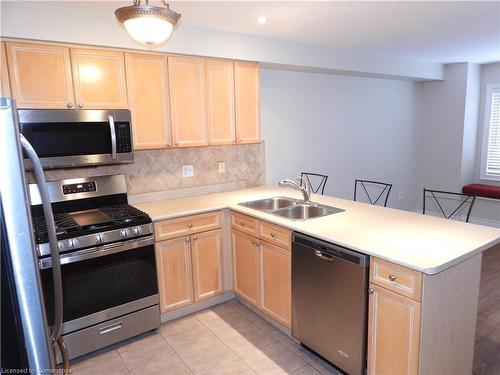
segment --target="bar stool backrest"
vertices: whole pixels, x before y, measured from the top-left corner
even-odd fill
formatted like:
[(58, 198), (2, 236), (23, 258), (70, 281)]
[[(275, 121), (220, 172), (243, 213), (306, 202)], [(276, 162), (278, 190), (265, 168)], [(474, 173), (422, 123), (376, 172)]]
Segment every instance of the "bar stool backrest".
[(300, 177), (306, 178), (307, 181), (311, 187), (313, 193), (319, 194), (323, 195), (327, 180), (328, 180), (328, 175), (306, 172), (302, 172)]
[[(354, 192), (354, 201), (358, 201), (358, 187), (361, 187), (365, 194), (367, 198), (369, 203), (376, 206), (378, 202), (385, 207), (386, 207), (389, 195), (392, 188), (392, 184), (381, 182), (366, 180), (355, 179)], [(368, 187), (374, 187), (380, 192), (373, 193), (375, 192), (370, 193)]]
[[(466, 217), (465, 222), (469, 222), (470, 214), (473, 206), (475, 202), (476, 196), (467, 194), (445, 191), (428, 189), (424, 188), (423, 191), (423, 214), (426, 215), (426, 198), (430, 197), (436, 204), (440, 212), (445, 219), (451, 219), (455, 214), (460, 213), (462, 208), (466, 209), (467, 203), (469, 206), (466, 212)], [(446, 200), (451, 200), (456, 201), (452, 203), (457, 203), (458, 200), (458, 207), (454, 204), (451, 209), (447, 207), (447, 209), (443, 208), (444, 202)], [(452, 210), (448, 215), (445, 211), (449, 211)]]

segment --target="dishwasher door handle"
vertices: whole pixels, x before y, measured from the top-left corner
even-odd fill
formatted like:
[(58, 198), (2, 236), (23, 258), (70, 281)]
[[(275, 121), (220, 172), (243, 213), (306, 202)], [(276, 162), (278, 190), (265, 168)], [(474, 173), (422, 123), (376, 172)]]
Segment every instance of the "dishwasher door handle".
[(316, 256), (323, 260), (331, 262), (333, 262), (334, 258), (333, 256), (325, 254), (322, 252), (318, 250), (315, 250), (314, 252)]

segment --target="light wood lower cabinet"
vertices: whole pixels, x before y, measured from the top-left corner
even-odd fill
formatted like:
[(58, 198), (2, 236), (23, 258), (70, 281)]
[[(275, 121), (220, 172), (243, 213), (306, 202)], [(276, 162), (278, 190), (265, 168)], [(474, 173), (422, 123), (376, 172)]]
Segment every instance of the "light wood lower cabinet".
[(261, 304), (262, 310), (278, 321), (286, 326), (291, 326), (291, 255), (290, 251), (267, 243), (264, 241), (261, 242), (262, 260), (262, 281), (261, 285), (262, 289), (262, 297)]
[(159, 234), (159, 225), (166, 228), (175, 227), (179, 223), (187, 222), (185, 226), (189, 228), (188, 235), (156, 242), (156, 252), (157, 268), (160, 298), (160, 307), (162, 313), (177, 309), (224, 292), (223, 273), (223, 244), (222, 231), (219, 220), (211, 226), (212, 230), (201, 232), (189, 232), (194, 226), (189, 227), (188, 223), (195, 222), (200, 216), (214, 218), (219, 218), (221, 213), (217, 212), (176, 219), (172, 219), (172, 225), (168, 225), (169, 220), (155, 224), (156, 239), (163, 238)]
[(418, 374), (418, 364), (420, 335), (421, 303), (372, 284), (369, 286), (373, 292), (370, 296), (369, 303), (368, 344), (369, 349), (368, 358), (368, 374), (388, 374), (409, 375)]
[(260, 306), (260, 251), (257, 240), (253, 237), (238, 231), (232, 230), (233, 257), (234, 267), (234, 289), (236, 293), (255, 306)]
[(176, 239), (160, 242), (156, 244), (157, 273), (158, 273), (161, 312), (166, 312), (193, 303), (194, 299), (193, 295), (192, 272), (190, 248), (190, 237), (182, 237)]
[(1, 59), (0, 62), (0, 95), (3, 97), (11, 97), (10, 82), (9, 84), (8, 69), (5, 48), (5, 43), (1, 41), (0, 50)]
[(194, 294), (194, 300), (199, 301), (213, 296), (223, 292), (222, 249), (222, 229), (202, 233), (191, 236), (191, 254), (193, 274)]

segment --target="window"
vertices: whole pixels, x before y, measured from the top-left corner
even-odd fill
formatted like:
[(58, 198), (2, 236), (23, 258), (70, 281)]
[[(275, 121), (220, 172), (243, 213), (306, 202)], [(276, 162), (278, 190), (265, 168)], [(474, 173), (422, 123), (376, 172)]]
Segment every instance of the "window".
[(487, 86), (487, 91), (485, 100), (486, 104), (485, 110), (484, 121), (483, 139), (481, 163), (481, 179), (500, 181), (500, 84), (491, 84)]

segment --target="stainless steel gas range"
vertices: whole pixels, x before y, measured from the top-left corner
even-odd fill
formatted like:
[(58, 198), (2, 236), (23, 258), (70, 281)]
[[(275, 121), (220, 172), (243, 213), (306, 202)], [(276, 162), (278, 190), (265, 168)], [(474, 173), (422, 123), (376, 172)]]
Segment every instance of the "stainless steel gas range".
[[(63, 315), (62, 336), (68, 347), (69, 358), (76, 357), (160, 326), (159, 300), (154, 249), (153, 225), (150, 216), (128, 204), (125, 180), (123, 174), (47, 182), (47, 186), (54, 215), (60, 257), (63, 294)], [(54, 323), (54, 287), (48, 233), (37, 184), (30, 184), (29, 191), (38, 262), (40, 269), (46, 309), (49, 323)]]

